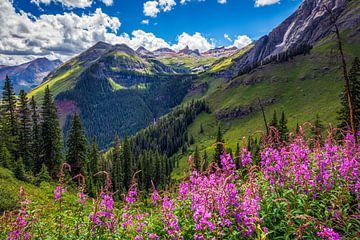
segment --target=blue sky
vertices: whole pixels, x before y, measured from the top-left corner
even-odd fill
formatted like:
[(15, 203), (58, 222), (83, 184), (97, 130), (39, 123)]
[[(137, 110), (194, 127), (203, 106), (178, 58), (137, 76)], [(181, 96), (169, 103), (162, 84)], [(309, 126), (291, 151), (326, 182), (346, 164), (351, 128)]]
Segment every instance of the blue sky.
[(235, 45), (240, 47), (248, 43), (248, 39), (255, 40), (266, 34), (294, 12), (303, 0), (153, 0), (147, 1), (141, 0), (6, 0), (1, 0), (0, 7), (5, 10), (0, 13), (0, 20), (5, 22), (4, 29), (11, 33), (0, 32), (0, 64), (15, 63), (42, 56), (64, 60), (84, 50), (100, 39), (112, 43), (125, 43), (134, 48), (144, 46), (153, 50), (158, 47), (170, 47), (176, 50), (188, 45), (192, 48), (198, 48), (203, 51), (216, 46), (228, 46)]

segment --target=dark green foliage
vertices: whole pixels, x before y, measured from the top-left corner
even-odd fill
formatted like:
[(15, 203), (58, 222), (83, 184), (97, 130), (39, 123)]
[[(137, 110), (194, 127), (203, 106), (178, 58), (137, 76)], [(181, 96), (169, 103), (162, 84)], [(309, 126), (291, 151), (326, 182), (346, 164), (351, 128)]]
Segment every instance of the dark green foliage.
[(10, 78), (6, 76), (5, 82), (2, 95), (1, 107), (0, 112), (1, 110), (1, 120), (2, 124), (1, 129), (1, 138), (0, 140), (6, 142), (6, 147), (10, 152), (14, 159), (18, 159), (18, 123), (16, 111), (16, 98)]
[(42, 164), (41, 168), (39, 172), (36, 177), (36, 183), (38, 186), (42, 183), (40, 182), (49, 182), (51, 181), (51, 177), (50, 176), (47, 168), (45, 164)]
[(127, 136), (125, 136), (124, 143), (123, 142), (122, 157), (123, 166), (124, 180), (124, 185), (127, 190), (130, 186), (132, 177), (134, 172), (133, 165), (133, 155), (131, 151), (131, 148), (129, 140)]
[(117, 134), (116, 134), (112, 151), (112, 169), (111, 173), (114, 191), (114, 192), (118, 190), (120, 191), (124, 189), (124, 183), (123, 178), (124, 180), (124, 175), (122, 157), (121, 145), (120, 140)]
[(321, 141), (321, 135), (323, 131), (325, 128), (319, 116), (319, 114), (317, 114), (316, 117), (315, 121), (313, 123), (312, 130), (311, 128), (312, 134), (313, 134), (316, 141)]
[(207, 152), (205, 149), (203, 155), (202, 168), (202, 172), (204, 172), (208, 169), (209, 165), (209, 161), (208, 157)]
[(289, 130), (288, 130), (286, 117), (284, 112), (283, 110), (280, 121), (279, 122), (278, 128), (280, 140), (282, 142), (287, 141), (288, 139)]
[(235, 161), (236, 169), (240, 169), (241, 167), (241, 152), (239, 143), (237, 143), (236, 148), (235, 154), (234, 158), (235, 156)]
[(82, 126), (81, 121), (77, 113), (75, 113), (72, 121), (67, 142), (67, 148), (66, 161), (71, 167), (71, 172), (72, 176), (79, 175), (77, 174), (87, 175), (86, 169), (87, 165), (87, 142), (84, 131)]
[(14, 176), (18, 179), (22, 181), (26, 181), (27, 180), (25, 172), (25, 167), (22, 159), (21, 157), (17, 160), (14, 171)]
[(200, 127), (199, 133), (202, 134), (204, 133), (204, 131), (202, 123), (201, 122)]
[(31, 137), (32, 138), (31, 145), (31, 153), (33, 164), (33, 169), (35, 172), (39, 172), (39, 171), (42, 167), (40, 155), (42, 150), (41, 151), (42, 144), (41, 133), (40, 118), (36, 102), (33, 96), (30, 101), (31, 111), (32, 130)]
[(0, 145), (0, 166), (5, 168), (12, 169), (14, 166), (13, 162), (13, 158), (11, 154), (7, 148), (5, 142), (1, 142)]
[(201, 171), (201, 162), (200, 155), (198, 149), (198, 145), (197, 147), (196, 145), (195, 150), (193, 154), (193, 161), (194, 167), (197, 171)]
[(22, 158), (27, 169), (33, 169), (34, 164), (32, 160), (33, 160), (31, 152), (31, 147), (32, 140), (31, 136), (32, 126), (29, 106), (28, 105), (28, 99), (24, 90), (21, 90), (19, 95), (18, 116), (18, 122), (19, 120), (18, 129), (18, 149), (19, 157), (21, 157)]
[(221, 160), (220, 156), (223, 155), (224, 151), (224, 142), (220, 126), (219, 124), (218, 129), (217, 136), (215, 144), (216, 144), (214, 156), (214, 163), (216, 163), (220, 168), (221, 166)]
[(96, 137), (93, 137), (93, 139), (88, 152), (88, 157), (87, 176), (86, 174), (87, 182), (87, 187), (88, 191), (91, 196), (96, 196), (97, 191), (100, 187), (98, 181), (98, 177), (97, 179), (94, 175), (99, 172), (100, 152), (98, 146), (97, 147)]
[[(87, 137), (97, 136), (98, 145), (102, 149), (109, 147), (113, 139), (114, 132), (118, 132), (121, 135), (132, 135), (151, 124), (154, 120), (165, 114), (182, 101), (186, 94), (192, 80), (192, 76), (173, 76), (157, 74), (158, 75), (143, 76), (132, 72), (128, 74), (122, 72), (115, 75), (101, 71), (99, 67), (95, 66), (85, 70), (78, 80), (74, 89), (60, 94), (55, 98), (58, 100), (73, 101), (80, 110), (81, 117), (83, 121)], [(110, 74), (112, 81), (127, 88), (115, 90), (109, 81), (109, 77), (105, 74)], [(142, 84), (145, 88), (136, 89), (136, 84)], [(65, 125), (64, 132), (67, 130)]]
[[(350, 90), (350, 94), (352, 98), (354, 115), (355, 126), (357, 132), (360, 128), (360, 62), (359, 58), (355, 58), (353, 62), (352, 66), (349, 72)], [(338, 127), (344, 130), (348, 129), (350, 125), (350, 120), (349, 109), (346, 90), (345, 89), (341, 95), (341, 100), (342, 106), (338, 114), (339, 123)]]
[(60, 127), (59, 122), (57, 115), (57, 110), (53, 101), (53, 99), (48, 86), (46, 88), (41, 111), (42, 117), (41, 135), (42, 137), (42, 154), (41, 163), (45, 163), (45, 164), (49, 170), (52, 177), (56, 177), (57, 173), (58, 173), (60, 164), (62, 159), (62, 144)]

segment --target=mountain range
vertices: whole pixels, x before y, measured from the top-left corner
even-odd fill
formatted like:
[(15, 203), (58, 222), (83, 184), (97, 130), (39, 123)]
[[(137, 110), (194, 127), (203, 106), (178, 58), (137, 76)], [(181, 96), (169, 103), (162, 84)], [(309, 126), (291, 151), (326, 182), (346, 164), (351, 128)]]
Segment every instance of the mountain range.
[[(44, 82), (32, 90), (29, 95), (40, 99), (46, 86), (49, 86), (55, 97), (61, 119), (62, 125), (65, 130), (69, 128), (69, 116), (75, 112), (80, 113), (89, 137), (96, 135), (102, 149), (110, 145), (115, 131), (121, 135), (131, 135), (152, 123), (176, 106), (193, 99), (201, 98), (209, 102), (211, 113), (202, 113), (189, 128), (189, 134), (193, 135), (202, 149), (209, 147), (215, 133), (216, 126), (220, 123), (224, 125), (225, 139), (240, 141), (240, 137), (262, 127), (262, 116), (259, 110), (259, 104), (264, 107), (268, 118), (274, 110), (286, 112), (290, 127), (314, 119), (317, 111), (328, 122), (336, 123), (336, 114), (340, 101), (338, 97), (342, 90), (342, 84), (336, 40), (334, 36), (331, 15), (336, 17), (344, 44), (344, 48), (348, 62), (360, 54), (360, 5), (358, 1), (333, 0), (305, 0), (293, 14), (271, 32), (243, 49), (229, 48), (217, 48), (204, 53), (186, 48), (178, 52), (164, 48), (153, 52), (141, 47), (135, 51), (125, 45), (113, 45), (101, 42), (63, 64), (48, 75)], [(197, 130), (201, 124), (207, 131), (207, 135), (200, 135)], [(324, 6), (332, 11), (327, 11)]]
[(11, 77), (14, 87), (15, 92), (18, 93), (22, 89), (28, 91), (33, 88), (40, 84), (49, 73), (57, 67), (63, 63), (59, 60), (50, 60), (46, 58), (39, 58), (19, 65), (11, 66), (0, 65), (0, 86), (2, 90), (4, 80), (7, 75)]

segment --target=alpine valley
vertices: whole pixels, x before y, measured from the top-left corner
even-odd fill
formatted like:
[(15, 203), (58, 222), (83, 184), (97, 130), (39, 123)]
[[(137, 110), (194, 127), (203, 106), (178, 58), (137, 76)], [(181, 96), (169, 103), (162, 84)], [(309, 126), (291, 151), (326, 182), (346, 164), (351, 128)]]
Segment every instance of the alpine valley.
[[(298, 8), (268, 34), (243, 47), (217, 47), (204, 51), (188, 46), (176, 50), (172, 48), (148, 49), (142, 46), (136, 49), (124, 44), (111, 44), (101, 40), (84, 51), (64, 62), (42, 58), (17, 66), (0, 66), (0, 82), (3, 89), (0, 116), (0, 210), (4, 215), (0, 220), (0, 238), (17, 239), (289, 239), (356, 239), (360, 238), (359, 203), (360, 176), (360, 0), (303, 0)], [(157, 13), (143, 13), (154, 21), (157, 14), (169, 12), (176, 6), (175, 1), (156, 0), (143, 3), (156, 8)], [(205, 1), (178, 1), (179, 8), (190, 4), (201, 4)], [(66, 1), (54, 1), (55, 7), (66, 7)], [(256, 7), (260, 7), (269, 1), (255, 0)], [(215, 4), (228, 4), (226, 0)]]

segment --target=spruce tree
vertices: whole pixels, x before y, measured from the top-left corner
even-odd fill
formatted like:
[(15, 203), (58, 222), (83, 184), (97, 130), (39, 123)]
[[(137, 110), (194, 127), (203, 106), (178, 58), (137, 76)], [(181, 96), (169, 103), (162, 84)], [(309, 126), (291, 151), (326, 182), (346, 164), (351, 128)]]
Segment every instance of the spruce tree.
[(72, 170), (71, 173), (74, 176), (80, 173), (87, 177), (87, 142), (80, 118), (77, 113), (75, 113), (72, 120), (71, 127), (69, 131), (67, 143), (67, 149), (66, 160), (68, 164), (70, 164)]
[(208, 151), (204, 150), (203, 159), (202, 167), (202, 171), (204, 172), (208, 169), (209, 165), (209, 162), (207, 152)]
[(288, 139), (288, 134), (289, 132), (287, 126), (287, 119), (286, 119), (284, 111), (282, 111), (282, 113), (281, 118), (279, 122), (278, 129), (280, 137), (280, 140), (281, 142), (289, 140)]
[(201, 122), (200, 127), (199, 133), (202, 134), (204, 133), (204, 131), (202, 123)]
[(123, 179), (124, 172), (123, 171), (123, 165), (122, 158), (121, 145), (120, 140), (118, 135), (116, 134), (115, 136), (112, 154), (112, 171), (111, 171), (113, 186), (114, 192), (117, 191), (121, 192), (124, 188)]
[(126, 135), (124, 140), (123, 147), (122, 158), (123, 162), (124, 178), (124, 184), (126, 188), (127, 191), (130, 186), (133, 173), (133, 164), (132, 166), (133, 158), (131, 148), (129, 140), (127, 136)]
[(45, 164), (49, 170), (52, 177), (56, 177), (57, 173), (58, 173), (60, 164), (62, 160), (62, 147), (61, 132), (59, 122), (57, 115), (57, 110), (48, 86), (46, 86), (45, 91), (41, 112), (43, 121), (41, 126), (42, 146), (41, 162)]
[(31, 144), (31, 153), (33, 164), (34, 164), (33, 171), (38, 172), (39, 172), (42, 167), (43, 163), (42, 163), (40, 155), (41, 155), (41, 147), (42, 145), (41, 138), (40, 117), (38, 111), (37, 105), (35, 100), (33, 96), (30, 101), (31, 111), (32, 131), (31, 135), (32, 139)]
[(93, 197), (96, 196), (96, 192), (99, 187), (98, 185), (97, 178), (93, 176), (98, 172), (99, 172), (99, 168), (100, 152), (97, 145), (96, 138), (94, 136), (90, 147), (88, 159), (89, 159), (87, 169), (87, 185), (88, 191)]
[(51, 178), (50, 178), (48, 170), (45, 164), (42, 164), (41, 168), (38, 174), (37, 173), (36, 183), (38, 186), (42, 183), (40, 182), (50, 182), (51, 180)]
[(201, 161), (198, 149), (198, 146), (196, 146), (195, 149), (193, 156), (193, 159), (194, 167), (197, 171), (201, 171)]
[(317, 114), (314, 122), (313, 123), (312, 129), (311, 129), (313, 134), (315, 138), (315, 140), (319, 140), (320, 142), (321, 138), (321, 134), (324, 129), (324, 125), (323, 125), (321, 120), (319, 116), (319, 114)]
[(18, 151), (18, 121), (16, 111), (16, 98), (10, 78), (7, 75), (6, 77), (3, 89), (1, 105), (2, 125), (2, 130), (1, 134), (6, 144), (6, 148), (11, 152), (12, 158), (16, 160), (19, 156)]
[(224, 153), (224, 142), (220, 126), (220, 124), (218, 128), (217, 136), (215, 144), (216, 144), (214, 158), (214, 162), (220, 167), (222, 167), (221, 162), (221, 155), (225, 154)]
[(241, 152), (239, 143), (237, 143), (235, 154), (235, 161), (236, 169), (240, 169), (241, 167)]
[(5, 168), (12, 169), (14, 167), (12, 155), (11, 154), (7, 148), (5, 143), (3, 142), (1, 142), (0, 145), (0, 166)]
[(273, 115), (273, 117), (270, 123), (270, 126), (273, 127), (277, 129), (278, 127), (278, 122), (276, 110), (274, 110)]
[(18, 179), (22, 181), (26, 181), (25, 168), (22, 158), (21, 157), (17, 160), (14, 171), (14, 176)]
[(18, 126), (18, 144), (19, 142), (18, 149), (19, 155), (23, 160), (26, 168), (29, 169), (33, 169), (34, 164), (32, 160), (31, 147), (32, 138), (31, 127), (31, 121), (30, 110), (28, 104), (28, 99), (24, 90), (21, 90), (19, 95), (18, 114), (19, 125)]

